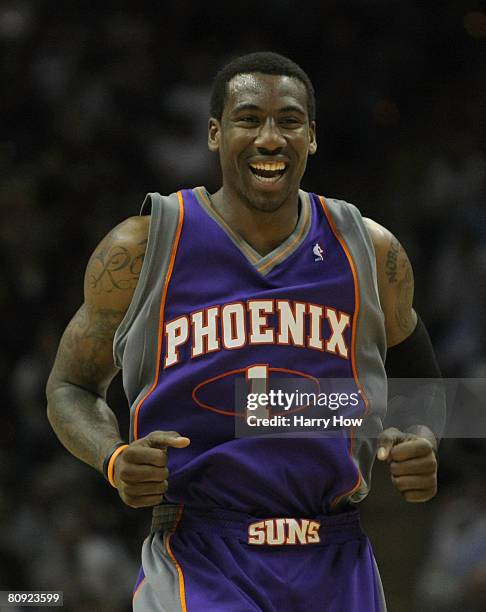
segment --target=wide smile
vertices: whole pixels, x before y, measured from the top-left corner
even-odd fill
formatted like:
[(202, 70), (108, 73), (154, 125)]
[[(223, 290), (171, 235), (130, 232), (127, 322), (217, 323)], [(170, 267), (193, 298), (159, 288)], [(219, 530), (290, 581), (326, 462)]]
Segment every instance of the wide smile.
[(273, 184), (280, 180), (287, 170), (287, 165), (282, 161), (275, 161), (273, 162), (253, 162), (249, 164), (250, 169), (255, 178), (262, 183)]

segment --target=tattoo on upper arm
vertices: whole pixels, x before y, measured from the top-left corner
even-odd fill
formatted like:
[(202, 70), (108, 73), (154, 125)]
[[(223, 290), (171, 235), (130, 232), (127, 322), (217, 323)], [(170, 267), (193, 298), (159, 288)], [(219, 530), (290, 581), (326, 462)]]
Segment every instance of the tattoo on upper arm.
[(141, 241), (137, 244), (138, 250), (134, 253), (125, 247), (118, 245), (113, 245), (113, 240), (116, 240), (117, 229), (111, 232), (107, 245), (99, 249), (92, 257), (89, 268), (90, 271), (87, 276), (87, 282), (90, 289), (96, 294), (103, 292), (111, 292), (115, 290), (130, 290), (135, 287), (139, 279), (147, 243), (147, 239)]
[(392, 266), (387, 266), (387, 274), (390, 283), (397, 283), (396, 288), (396, 296), (394, 312), (396, 324), (403, 334), (407, 336), (412, 332), (415, 324), (413, 309), (414, 281), (412, 269), (409, 259), (405, 251), (396, 238), (392, 237), (388, 254), (387, 264), (392, 261), (389, 254), (394, 253), (394, 273), (393, 277), (388, 274), (388, 270), (392, 271)]
[(414, 285), (412, 270), (409, 262), (407, 260), (407, 264), (404, 277), (398, 282), (398, 296), (396, 304), (395, 315), (396, 321), (400, 329), (408, 336), (413, 330), (415, 322), (412, 316), (412, 308)]
[(397, 282), (398, 260), (398, 256), (400, 249), (400, 244), (398, 240), (393, 236), (391, 240), (387, 254), (385, 266), (385, 271), (389, 282), (393, 283)]

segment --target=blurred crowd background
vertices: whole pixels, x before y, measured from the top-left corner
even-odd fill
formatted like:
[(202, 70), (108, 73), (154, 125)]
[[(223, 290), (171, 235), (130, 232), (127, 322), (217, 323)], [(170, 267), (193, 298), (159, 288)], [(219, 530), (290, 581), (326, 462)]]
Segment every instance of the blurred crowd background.
[[(120, 612), (130, 610), (130, 592), (138, 572), (140, 547), (149, 526), (150, 512), (127, 509), (102, 477), (70, 456), (57, 441), (46, 420), (44, 388), (62, 330), (81, 302), (83, 272), (92, 249), (112, 226), (136, 212), (147, 191), (167, 192), (203, 184), (215, 190), (219, 182), (218, 162), (206, 149), (206, 131), (211, 80), (223, 63), (237, 55), (261, 49), (284, 53), (302, 65), (316, 85), (319, 153), (310, 161), (303, 188), (356, 203), (363, 213), (393, 230), (408, 250), (416, 273), (416, 307), (429, 328), (445, 377), (486, 377), (486, 12), (477, 1), (364, 0), (304, 2), (297, 0), (248, 0), (244, 4), (187, 0), (160, 2), (3, 0), (0, 5), (0, 380), (2, 395), (0, 438), (0, 589), (63, 589), (66, 610)], [(376, 468), (374, 489), (363, 505), (364, 522), (373, 540), (391, 611), (464, 612), (486, 609), (486, 452), (481, 440), (445, 440), (441, 450), (441, 484), (439, 497), (424, 506), (405, 504), (393, 490), (382, 467)], [(127, 406), (119, 380), (110, 391), (110, 401), (127, 433)]]

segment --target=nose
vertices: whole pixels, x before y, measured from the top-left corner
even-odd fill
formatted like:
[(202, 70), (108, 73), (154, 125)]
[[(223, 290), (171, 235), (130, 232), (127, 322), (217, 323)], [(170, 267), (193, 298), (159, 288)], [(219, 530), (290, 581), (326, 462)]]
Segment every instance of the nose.
[(258, 149), (261, 154), (277, 153), (285, 146), (286, 141), (274, 119), (270, 117), (268, 117), (260, 128), (254, 144)]

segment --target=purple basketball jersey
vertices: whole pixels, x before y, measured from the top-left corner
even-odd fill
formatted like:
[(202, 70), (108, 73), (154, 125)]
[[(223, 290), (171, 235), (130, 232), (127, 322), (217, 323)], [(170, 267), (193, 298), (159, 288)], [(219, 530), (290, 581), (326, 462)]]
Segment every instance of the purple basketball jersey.
[(162, 198), (152, 196), (152, 220), (146, 259), (134, 300), (115, 340), (115, 356), (124, 369), (124, 383), (132, 409), (132, 438), (140, 438), (155, 430), (174, 430), (192, 439), (188, 448), (168, 450), (170, 478), (166, 500), (192, 508), (223, 508), (253, 515), (310, 517), (332, 513), (338, 500), (365, 496), (369, 484), (348, 439), (342, 436), (303, 436), (235, 437), (235, 421), (243, 416), (234, 396), (237, 380), (250, 382), (255, 371), (271, 379), (285, 377), (299, 380), (348, 379), (360, 399), (355, 414), (378, 409), (368, 401), (370, 380), (383, 381), (384, 327), (377, 294), (373, 252), (360, 216), (352, 206), (300, 191), (300, 217), (294, 232), (278, 248), (263, 257), (230, 229), (214, 209), (205, 188), (179, 191), (176, 218), (168, 230)]

